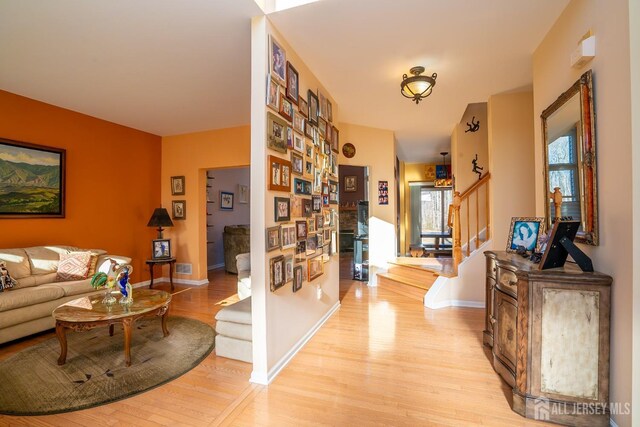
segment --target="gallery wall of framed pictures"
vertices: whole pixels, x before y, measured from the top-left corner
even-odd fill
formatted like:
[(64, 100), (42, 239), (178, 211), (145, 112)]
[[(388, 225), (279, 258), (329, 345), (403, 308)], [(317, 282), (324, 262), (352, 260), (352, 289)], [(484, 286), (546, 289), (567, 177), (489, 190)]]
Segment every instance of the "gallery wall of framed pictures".
[(304, 67), (297, 67), (293, 58), (288, 57), (284, 46), (272, 34), (269, 38), (269, 72), (266, 78), (266, 90), (265, 103), (267, 107), (266, 127), (267, 167), (266, 185), (268, 204), (273, 203), (273, 217), (267, 218), (266, 245), (270, 288), (272, 292), (299, 291), (308, 283), (320, 283), (325, 272), (325, 266), (337, 252), (337, 217), (339, 180), (338, 167), (339, 132), (334, 121), (332, 101), (322, 89), (303, 87), (305, 80)]

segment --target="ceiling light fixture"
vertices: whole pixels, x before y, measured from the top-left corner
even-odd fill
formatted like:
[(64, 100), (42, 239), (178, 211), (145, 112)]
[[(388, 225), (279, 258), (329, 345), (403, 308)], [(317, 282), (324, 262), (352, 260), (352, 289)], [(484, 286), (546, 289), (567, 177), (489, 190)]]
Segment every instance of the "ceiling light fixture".
[(406, 73), (403, 75), (403, 79), (401, 83), (401, 91), (402, 95), (413, 100), (418, 104), (423, 99), (427, 97), (431, 94), (432, 90), (436, 83), (437, 74), (433, 73), (431, 76), (421, 75), (425, 70), (425, 68), (421, 66), (416, 66), (410, 69), (410, 73), (414, 76), (409, 77)]

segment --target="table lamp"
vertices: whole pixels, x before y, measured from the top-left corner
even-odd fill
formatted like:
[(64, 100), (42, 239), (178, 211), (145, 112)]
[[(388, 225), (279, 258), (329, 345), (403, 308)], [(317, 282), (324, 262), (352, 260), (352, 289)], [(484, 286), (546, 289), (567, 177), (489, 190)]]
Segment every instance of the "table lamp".
[(158, 232), (157, 239), (163, 239), (163, 227), (171, 227), (174, 225), (172, 221), (166, 208), (156, 208), (153, 213), (147, 225), (149, 227), (158, 227), (157, 230)]

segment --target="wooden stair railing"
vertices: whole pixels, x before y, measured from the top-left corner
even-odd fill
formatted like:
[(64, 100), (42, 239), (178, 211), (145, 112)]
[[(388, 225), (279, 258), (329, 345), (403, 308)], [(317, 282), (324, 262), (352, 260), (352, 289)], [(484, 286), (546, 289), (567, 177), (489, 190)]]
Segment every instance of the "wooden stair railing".
[[(485, 241), (490, 238), (490, 208), (489, 191), (490, 173), (486, 173), (480, 180), (475, 183), (462, 193), (455, 191), (453, 197), (453, 202), (449, 208), (448, 222), (449, 226), (453, 231), (453, 251), (454, 269), (457, 273), (457, 267), (463, 261), (462, 240), (462, 220), (460, 212), (462, 204), (466, 201), (466, 256), (470, 255), (471, 242), (475, 239), (477, 249), (481, 234), (480, 223), (481, 213), (479, 189), (485, 188), (485, 218), (486, 230)], [(475, 224), (476, 226), (475, 235), (471, 236), (471, 222), (470, 222), (472, 206), (470, 202), (471, 198), (475, 193)]]

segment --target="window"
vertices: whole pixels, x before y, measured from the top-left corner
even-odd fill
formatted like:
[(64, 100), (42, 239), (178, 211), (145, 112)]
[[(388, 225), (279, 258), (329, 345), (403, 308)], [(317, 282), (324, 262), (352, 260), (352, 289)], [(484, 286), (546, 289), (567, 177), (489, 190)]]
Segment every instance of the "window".
[[(568, 131), (554, 140), (548, 146), (549, 176), (549, 192), (553, 192), (555, 187), (559, 187), (563, 197), (562, 216), (571, 216), (576, 220), (581, 220), (580, 205), (580, 180), (578, 164), (577, 137), (577, 126), (574, 126)], [(553, 216), (553, 205), (549, 205), (551, 210), (550, 215)]]

